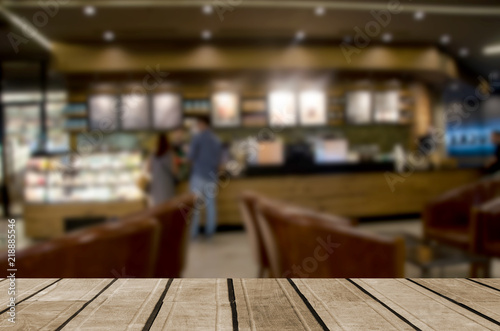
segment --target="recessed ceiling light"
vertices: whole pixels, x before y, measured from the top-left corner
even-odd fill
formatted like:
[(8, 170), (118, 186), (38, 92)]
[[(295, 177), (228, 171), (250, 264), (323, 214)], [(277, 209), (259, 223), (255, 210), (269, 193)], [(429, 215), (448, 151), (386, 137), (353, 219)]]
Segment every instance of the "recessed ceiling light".
[(464, 47), (459, 50), (459, 55), (462, 57), (467, 57), (469, 54), (469, 49)]
[(96, 11), (95, 7), (91, 6), (85, 6), (83, 10), (84, 14), (87, 16), (91, 16), (95, 15)]
[(210, 5), (204, 5), (202, 8), (202, 12), (207, 15), (209, 15), (213, 13), (213, 7)]
[(393, 37), (391, 33), (384, 33), (382, 36), (382, 40), (387, 43), (392, 41)]
[(325, 12), (326, 12), (324, 7), (316, 7), (315, 9), (315, 13), (317, 16), (321, 16), (325, 14)]
[(487, 46), (483, 48), (483, 54), (486, 55), (495, 55), (500, 54), (500, 44), (496, 44), (498, 45), (493, 45)]
[(424, 19), (425, 17), (425, 12), (423, 11), (416, 11), (414, 14), (414, 19), (418, 21), (420, 21)]
[(201, 33), (201, 35), (202, 39), (207, 40), (211, 39), (212, 35), (211, 31), (209, 30), (203, 30)]
[(444, 45), (446, 45), (450, 43), (451, 39), (451, 37), (447, 34), (445, 34), (440, 37), (440, 43)]
[(113, 41), (115, 38), (115, 34), (111, 31), (105, 31), (103, 34), (103, 36), (104, 40), (109, 41)]
[(301, 40), (305, 39), (306, 34), (305, 33), (304, 31), (298, 31), (295, 36), (296, 39), (300, 41)]

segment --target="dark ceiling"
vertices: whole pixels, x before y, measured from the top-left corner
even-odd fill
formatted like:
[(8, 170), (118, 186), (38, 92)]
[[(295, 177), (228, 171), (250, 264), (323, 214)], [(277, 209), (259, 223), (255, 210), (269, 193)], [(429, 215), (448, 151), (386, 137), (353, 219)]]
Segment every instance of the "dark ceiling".
[[(102, 37), (104, 31), (111, 30), (116, 34), (115, 43), (160, 42), (201, 42), (200, 31), (207, 29), (212, 33), (211, 42), (252, 42), (256, 41), (281, 42), (293, 39), (297, 31), (304, 31), (306, 36), (302, 43), (318, 43), (339, 45), (346, 36), (354, 37), (356, 26), (364, 30), (365, 24), (375, 20), (369, 9), (382, 10), (392, 1), (289, 1), (285, 0), (271, 1), (245, 0), (218, 1), (136, 0), (80, 1), (73, 0), (58, 9), (56, 14), (38, 29), (51, 41), (106, 44)], [(382, 36), (386, 31), (393, 35), (391, 45), (435, 45), (456, 58), (462, 64), (476, 73), (486, 75), (498, 69), (500, 56), (484, 56), (481, 50), (487, 45), (500, 43), (500, 0), (486, 0), (472, 1), (458, 0), (420, 1), (400, 0), (401, 13), (391, 15), (389, 24), (371, 39), (370, 44), (383, 43)], [(36, 0), (4, 1), (6, 8), (17, 15), (32, 21), (35, 14), (41, 10)], [(204, 15), (201, 9), (202, 4), (225, 3), (229, 6), (221, 19), (217, 12), (223, 7), (215, 8), (211, 15)], [(89, 3), (96, 7), (96, 15), (88, 17), (83, 14), (83, 5)], [(425, 19), (418, 21), (414, 19), (414, 12), (420, 9), (425, 12)], [(318, 5), (325, 6), (325, 15), (316, 16), (313, 9)], [(445, 33), (452, 38), (448, 45), (439, 44), (439, 39)], [(461, 48), (468, 48), (469, 54), (465, 57), (459, 56)], [(3, 37), (0, 50), (7, 46)]]

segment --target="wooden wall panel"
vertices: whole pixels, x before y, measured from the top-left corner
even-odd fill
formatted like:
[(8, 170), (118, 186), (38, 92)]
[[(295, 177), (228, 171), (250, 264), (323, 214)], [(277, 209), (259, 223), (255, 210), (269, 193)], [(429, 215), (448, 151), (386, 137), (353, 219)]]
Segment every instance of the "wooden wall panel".
[[(478, 171), (472, 170), (441, 170), (443, 171), (416, 172), (394, 185), (395, 189), (393, 193), (383, 172), (349, 174), (314, 175), (231, 179), (228, 183), (221, 182), (217, 199), (219, 225), (242, 225), (237, 203), (239, 194), (245, 190), (251, 190), (267, 196), (298, 205), (329, 213), (353, 218), (420, 213), (428, 200), (455, 187), (472, 182), (478, 179), (480, 175)], [(182, 185), (178, 190), (187, 191), (187, 185)]]
[(105, 46), (94, 44), (82, 45), (76, 44), (54, 43), (53, 49), (54, 57), (52, 65), (55, 69), (65, 73), (124, 72), (145, 72), (147, 67), (154, 68), (158, 66), (163, 71), (221, 70), (255, 70), (300, 69), (316, 70), (333, 69), (343, 69), (359, 71), (369, 70), (404, 71), (433, 71), (448, 77), (456, 77), (458, 73), (455, 62), (450, 58), (431, 47), (398, 47), (376, 46), (364, 48), (359, 54), (348, 61), (339, 47), (325, 46), (261, 47), (203, 45), (194, 47), (174, 48), (138, 46)]

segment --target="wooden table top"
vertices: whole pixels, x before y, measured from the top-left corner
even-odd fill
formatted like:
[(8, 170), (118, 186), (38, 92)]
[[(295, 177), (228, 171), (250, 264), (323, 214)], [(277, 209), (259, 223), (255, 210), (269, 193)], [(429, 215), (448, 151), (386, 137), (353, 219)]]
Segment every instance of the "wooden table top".
[(19, 330), (266, 330), (483, 330), (500, 330), (500, 279), (260, 279), (16, 279), (17, 298), (16, 323), (9, 322), (7, 309), (9, 281), (5, 280), (0, 281), (1, 316), (0, 329)]

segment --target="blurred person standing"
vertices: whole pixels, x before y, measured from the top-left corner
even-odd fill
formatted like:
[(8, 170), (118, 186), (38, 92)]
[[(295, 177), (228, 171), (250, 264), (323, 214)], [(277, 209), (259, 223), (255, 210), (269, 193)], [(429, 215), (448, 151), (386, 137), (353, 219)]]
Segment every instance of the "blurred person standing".
[(155, 206), (173, 198), (175, 194), (175, 185), (177, 173), (177, 166), (174, 159), (174, 155), (167, 138), (164, 134), (159, 134), (157, 138), (157, 143), (156, 150), (149, 160), (149, 170), (151, 175), (149, 191), (150, 193), (150, 202), (152, 206)]
[(183, 127), (179, 127), (172, 132), (172, 146), (175, 162), (177, 166), (178, 172), (176, 178), (180, 181), (189, 180), (189, 163), (187, 159), (187, 152), (189, 147), (187, 141), (187, 132)]
[(491, 134), (491, 141), (494, 146), (495, 146), (494, 155), (489, 161), (486, 166), (486, 171), (488, 174), (492, 174), (498, 172), (500, 169), (500, 131), (493, 131)]
[[(211, 238), (215, 232), (217, 224), (216, 215), (216, 198), (218, 174), (218, 170), (221, 163), (222, 153), (222, 145), (220, 141), (210, 128), (209, 117), (199, 117), (194, 128), (194, 135), (188, 153), (188, 158), (191, 163), (190, 190), (196, 195), (198, 199), (202, 199), (206, 210), (205, 232), (206, 238)], [(200, 208), (195, 208), (192, 216), (191, 233), (191, 238), (196, 238), (199, 232)]]

